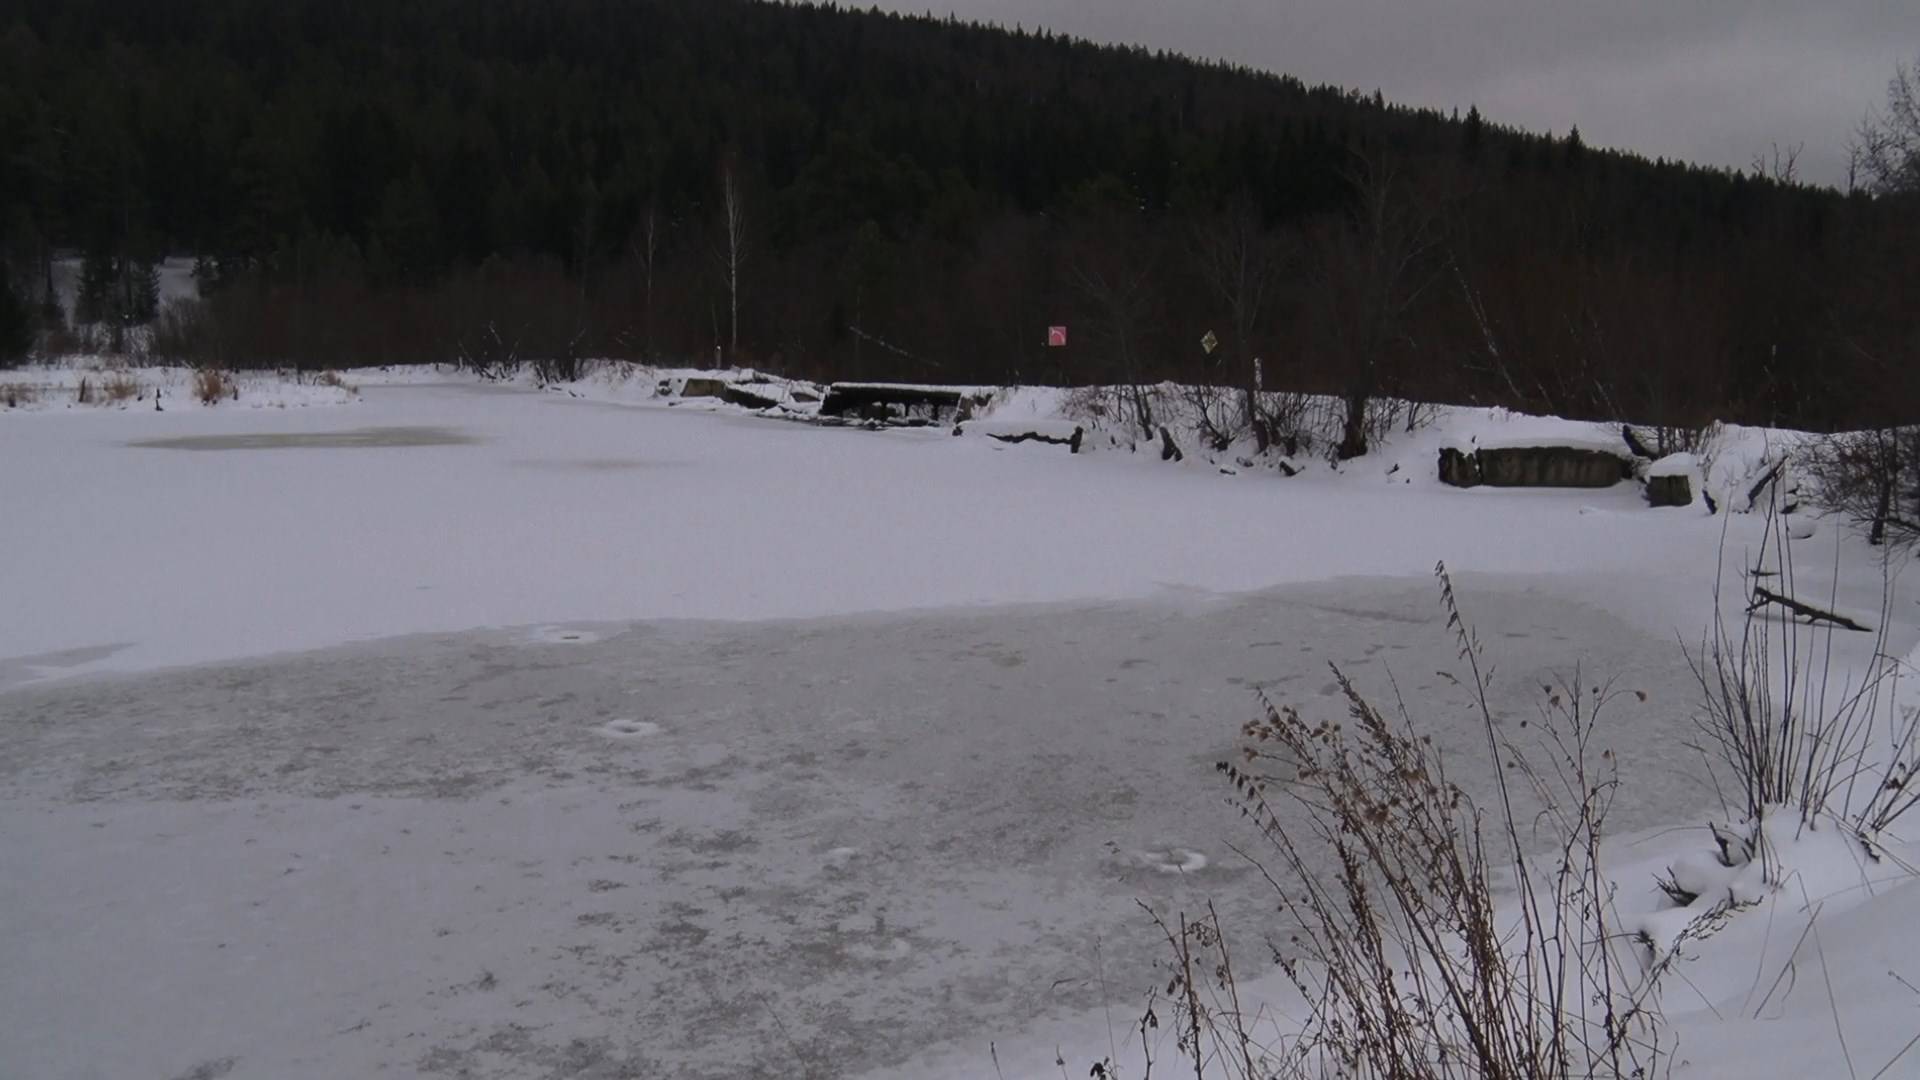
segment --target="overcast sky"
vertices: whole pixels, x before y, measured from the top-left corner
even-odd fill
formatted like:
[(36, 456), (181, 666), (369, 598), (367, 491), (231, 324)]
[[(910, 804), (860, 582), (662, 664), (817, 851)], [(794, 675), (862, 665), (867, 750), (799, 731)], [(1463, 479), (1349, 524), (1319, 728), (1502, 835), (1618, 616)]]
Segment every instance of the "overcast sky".
[(1920, 56), (1920, 0), (1432, 0), (879, 0), (881, 7), (1061, 30), (1096, 40), (1142, 44), (1292, 74), (1306, 81), (1380, 90), (1399, 102), (1444, 108), (1477, 104), (1491, 120), (1562, 134), (1576, 124), (1589, 144), (1625, 147), (1647, 154), (1743, 168), (1773, 145), (1803, 144), (1802, 178), (1837, 185), (1845, 178), (1845, 143), (1867, 106), (1880, 103), (1896, 62)]

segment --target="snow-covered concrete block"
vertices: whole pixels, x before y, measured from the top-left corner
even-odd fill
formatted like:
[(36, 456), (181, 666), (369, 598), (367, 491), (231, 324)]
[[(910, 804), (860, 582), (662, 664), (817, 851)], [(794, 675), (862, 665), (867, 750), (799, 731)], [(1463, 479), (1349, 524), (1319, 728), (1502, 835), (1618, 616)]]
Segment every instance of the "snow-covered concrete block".
[(1469, 450), (1457, 447), (1443, 447), (1438, 464), (1442, 481), (1456, 487), (1492, 486), (1499, 487), (1606, 488), (1632, 477), (1631, 463), (1623, 454), (1607, 449), (1559, 445), (1481, 447)]
[(1681, 507), (1693, 505), (1700, 468), (1697, 457), (1688, 453), (1677, 453), (1658, 460), (1647, 471), (1646, 492), (1649, 505), (1656, 507)]

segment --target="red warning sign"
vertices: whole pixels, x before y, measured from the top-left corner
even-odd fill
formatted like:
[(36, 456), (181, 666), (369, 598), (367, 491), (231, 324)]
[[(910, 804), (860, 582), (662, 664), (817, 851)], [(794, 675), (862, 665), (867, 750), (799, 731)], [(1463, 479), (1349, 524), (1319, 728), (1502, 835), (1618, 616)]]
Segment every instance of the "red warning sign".
[(1051, 326), (1048, 331), (1048, 346), (1052, 348), (1062, 348), (1068, 345), (1068, 328), (1064, 326)]

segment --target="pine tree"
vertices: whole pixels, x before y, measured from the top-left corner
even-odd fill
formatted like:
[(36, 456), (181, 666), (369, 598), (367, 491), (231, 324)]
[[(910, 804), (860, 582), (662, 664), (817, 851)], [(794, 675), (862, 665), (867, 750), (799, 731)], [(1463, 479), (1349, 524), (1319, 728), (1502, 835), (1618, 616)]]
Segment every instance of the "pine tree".
[(1585, 151), (1585, 145), (1579, 129), (1576, 125), (1571, 128), (1565, 144), (1565, 160), (1570, 165), (1579, 165), (1582, 161)]
[(102, 252), (92, 252), (87, 255), (82, 262), (74, 315), (74, 321), (81, 325), (102, 323), (113, 319), (115, 290), (118, 271), (112, 255)]
[(1462, 137), (1462, 151), (1469, 160), (1478, 160), (1484, 137), (1484, 121), (1476, 105), (1470, 108), (1463, 124)]
[(33, 336), (30, 311), (28, 305), (13, 287), (10, 271), (4, 260), (0, 260), (0, 368), (12, 367), (22, 361), (31, 349)]
[(151, 322), (157, 316), (159, 303), (159, 265), (149, 260), (108, 252), (92, 252), (82, 262), (76, 321), (83, 324), (107, 324), (118, 330)]

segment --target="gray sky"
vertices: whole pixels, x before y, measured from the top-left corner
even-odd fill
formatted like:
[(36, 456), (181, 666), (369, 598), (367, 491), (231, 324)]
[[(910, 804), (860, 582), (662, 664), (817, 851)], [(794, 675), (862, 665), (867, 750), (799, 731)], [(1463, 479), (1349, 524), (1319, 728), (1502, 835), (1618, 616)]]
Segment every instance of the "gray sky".
[(1834, 185), (1843, 182), (1846, 140), (1868, 105), (1879, 105), (1896, 62), (1920, 56), (1920, 0), (1455, 0), (880, 0), (881, 7), (1052, 29), (1098, 40), (1135, 43), (1292, 74), (1307, 81), (1381, 90), (1397, 102), (1446, 108), (1477, 104), (1488, 119), (1562, 134), (1576, 124), (1589, 144), (1630, 148), (1646, 155), (1744, 167), (1773, 144), (1802, 144), (1801, 177)]

